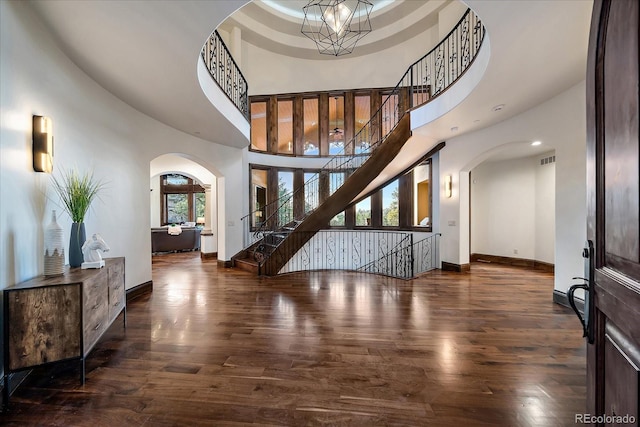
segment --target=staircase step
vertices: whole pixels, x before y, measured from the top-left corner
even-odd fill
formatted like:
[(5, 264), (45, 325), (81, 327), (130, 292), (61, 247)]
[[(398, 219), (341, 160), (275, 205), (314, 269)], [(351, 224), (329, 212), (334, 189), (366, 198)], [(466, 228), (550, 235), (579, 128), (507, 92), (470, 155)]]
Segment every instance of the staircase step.
[(279, 243), (283, 240), (289, 235), (287, 234), (283, 234), (279, 235), (272, 235), (262, 241), (262, 244), (271, 243), (275, 242)]
[(242, 258), (238, 259), (234, 259), (234, 266), (242, 270), (257, 274), (258, 272), (258, 263), (255, 261), (251, 259), (247, 258)]

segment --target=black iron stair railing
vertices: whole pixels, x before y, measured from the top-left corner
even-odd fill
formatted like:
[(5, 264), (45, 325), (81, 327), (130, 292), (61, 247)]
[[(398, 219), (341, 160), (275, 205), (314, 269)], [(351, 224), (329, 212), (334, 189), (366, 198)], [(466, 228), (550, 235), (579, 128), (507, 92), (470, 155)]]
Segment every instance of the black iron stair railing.
[(406, 237), (401, 240), (396, 246), (375, 260), (361, 267), (357, 270), (365, 272), (384, 275), (394, 277), (406, 278), (412, 274), (412, 264), (411, 249), (413, 238), (413, 233), (407, 233)]
[(412, 279), (426, 272), (437, 268), (437, 265), (440, 233), (435, 233), (420, 240), (414, 243), (412, 234), (392, 250), (375, 260), (359, 268), (358, 271), (360, 271), (404, 279)]
[(249, 112), (248, 93), (248, 85), (246, 80), (224, 42), (216, 30), (209, 36), (202, 49), (201, 54), (205, 64), (212, 78), (248, 121), (250, 120)]
[[(302, 222), (307, 215), (321, 204), (321, 181), (328, 186), (330, 195), (336, 191), (353, 171), (362, 166), (385, 140), (409, 109), (422, 105), (440, 94), (457, 81), (473, 62), (484, 40), (485, 31), (480, 19), (469, 8), (448, 35), (436, 46), (421, 58), (412, 64), (366, 125), (342, 149), (340, 153), (334, 156), (315, 174), (300, 187), (289, 193), (242, 217), (246, 235), (245, 247), (259, 253), (261, 264), (285, 239), (268, 238), (271, 234), (287, 232), (286, 227), (293, 227)], [(295, 217), (293, 206), (296, 198), (303, 198), (305, 209)], [(266, 218), (259, 226), (252, 229), (251, 220), (259, 210)], [(270, 241), (265, 244), (265, 239)]]

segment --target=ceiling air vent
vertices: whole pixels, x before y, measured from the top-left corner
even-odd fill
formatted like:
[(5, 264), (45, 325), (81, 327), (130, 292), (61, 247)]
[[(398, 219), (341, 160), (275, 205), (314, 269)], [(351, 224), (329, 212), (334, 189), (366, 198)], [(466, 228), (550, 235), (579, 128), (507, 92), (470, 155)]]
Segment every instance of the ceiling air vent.
[(553, 163), (555, 163), (556, 160), (555, 155), (554, 156), (550, 156), (545, 158), (540, 159), (540, 165), (542, 166), (547, 165)]

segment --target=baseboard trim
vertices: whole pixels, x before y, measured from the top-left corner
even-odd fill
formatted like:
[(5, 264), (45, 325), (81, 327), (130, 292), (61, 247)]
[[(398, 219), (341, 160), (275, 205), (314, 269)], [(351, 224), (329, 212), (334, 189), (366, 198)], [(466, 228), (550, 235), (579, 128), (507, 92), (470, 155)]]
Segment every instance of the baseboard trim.
[(153, 290), (153, 281), (148, 281), (127, 290), (126, 293), (126, 298), (127, 304), (132, 301), (144, 295), (151, 294)]
[(458, 264), (446, 262), (443, 261), (441, 264), (441, 270), (444, 271), (449, 271), (462, 273), (463, 272), (469, 272), (470, 270), (470, 265), (469, 263), (463, 264)]
[(470, 255), (471, 262), (486, 262), (506, 265), (524, 267), (530, 268), (547, 272), (554, 273), (555, 268), (554, 264), (544, 262), (535, 260), (519, 258), (491, 255), (474, 253)]
[(204, 254), (201, 250), (201, 259), (217, 259), (218, 252), (217, 254), (217, 252), (205, 253)]
[(555, 265), (553, 264), (540, 261), (534, 261), (534, 269), (535, 269), (551, 273), (555, 273)]
[[(566, 293), (554, 289), (553, 294), (553, 302), (566, 307), (571, 307)], [(584, 301), (580, 299), (575, 299), (575, 304), (577, 309), (582, 313), (584, 313)]]
[(233, 262), (233, 260), (219, 260), (218, 258), (218, 267), (225, 268), (230, 268), (234, 267)]

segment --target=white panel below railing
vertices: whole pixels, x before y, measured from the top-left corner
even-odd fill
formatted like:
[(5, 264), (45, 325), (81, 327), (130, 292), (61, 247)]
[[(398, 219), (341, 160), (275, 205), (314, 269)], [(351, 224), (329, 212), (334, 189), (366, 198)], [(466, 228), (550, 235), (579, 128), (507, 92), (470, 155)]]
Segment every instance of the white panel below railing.
[[(397, 277), (410, 278), (413, 273), (411, 262), (425, 266), (425, 256), (422, 252), (411, 254), (411, 246), (413, 242), (421, 241), (427, 237), (435, 236), (435, 233), (350, 230), (322, 230), (315, 234), (285, 265), (279, 272), (279, 274), (301, 271), (326, 270), (361, 270), (366, 269), (371, 272)], [(437, 243), (434, 239), (430, 244), (428, 265), (430, 269), (439, 267), (439, 260), (437, 250)], [(377, 263), (386, 265), (382, 272), (366, 267)]]

